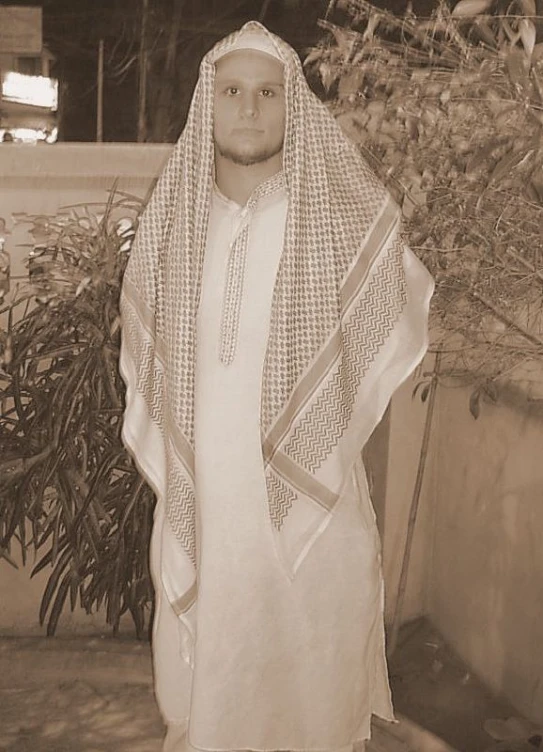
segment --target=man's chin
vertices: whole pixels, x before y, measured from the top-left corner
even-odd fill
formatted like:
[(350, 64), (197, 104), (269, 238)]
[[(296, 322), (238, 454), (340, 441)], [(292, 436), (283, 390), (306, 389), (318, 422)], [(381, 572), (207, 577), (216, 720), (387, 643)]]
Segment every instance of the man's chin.
[(219, 149), (219, 154), (225, 159), (238, 166), (243, 166), (248, 167), (261, 164), (268, 162), (278, 155), (282, 151), (282, 147), (273, 151), (244, 152), (227, 149)]
[(234, 165), (248, 167), (260, 164), (266, 163), (271, 157), (259, 155), (252, 156), (240, 155), (232, 155), (228, 158)]

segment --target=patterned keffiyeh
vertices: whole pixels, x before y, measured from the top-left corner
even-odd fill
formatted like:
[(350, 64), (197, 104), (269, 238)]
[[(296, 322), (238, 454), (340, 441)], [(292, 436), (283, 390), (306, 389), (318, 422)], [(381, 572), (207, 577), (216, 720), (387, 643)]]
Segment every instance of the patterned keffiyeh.
[(253, 21), (215, 46), (203, 59), (187, 123), (143, 213), (125, 276), (122, 295), (123, 341), (120, 366), (128, 388), (123, 436), (126, 444), (166, 510), (169, 529), (164, 538), (163, 581), (172, 603), (183, 620), (197, 596), (197, 491), (195, 484), (194, 400), (196, 323), (214, 168), (212, 117), (215, 60), (230, 50), (247, 32), (262, 34), (284, 63), (287, 118), (283, 158), (283, 173), (289, 204), (282, 255), (274, 291), (270, 331), (262, 383), (261, 414), (262, 455), (268, 493), (270, 523), (286, 574), (292, 577), (311, 546), (325, 528), (363, 446), (382, 415), (394, 390), (407, 377), (426, 351), (428, 306), (433, 287), (429, 274), (405, 246), (401, 235), (399, 210), (325, 107), (308, 88), (298, 56), (287, 44)]

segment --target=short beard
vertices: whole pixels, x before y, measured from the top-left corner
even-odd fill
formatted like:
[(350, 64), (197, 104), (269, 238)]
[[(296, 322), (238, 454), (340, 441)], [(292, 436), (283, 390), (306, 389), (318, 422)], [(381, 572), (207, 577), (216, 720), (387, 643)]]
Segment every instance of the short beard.
[(245, 154), (234, 151), (227, 147), (223, 148), (220, 144), (216, 144), (219, 155), (224, 158), (239, 166), (245, 166), (247, 167), (266, 162), (270, 160), (281, 152), (283, 148), (283, 142), (273, 150), (265, 150), (249, 154)]

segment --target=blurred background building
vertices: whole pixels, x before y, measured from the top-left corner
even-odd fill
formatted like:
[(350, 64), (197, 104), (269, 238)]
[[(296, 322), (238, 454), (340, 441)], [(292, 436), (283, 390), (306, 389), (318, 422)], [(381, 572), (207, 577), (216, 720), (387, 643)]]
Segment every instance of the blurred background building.
[(0, 6), (0, 140), (4, 142), (41, 142), (54, 143), (58, 136), (59, 87), (57, 79), (51, 77), (55, 57), (43, 43), (42, 22), (42, 7)]

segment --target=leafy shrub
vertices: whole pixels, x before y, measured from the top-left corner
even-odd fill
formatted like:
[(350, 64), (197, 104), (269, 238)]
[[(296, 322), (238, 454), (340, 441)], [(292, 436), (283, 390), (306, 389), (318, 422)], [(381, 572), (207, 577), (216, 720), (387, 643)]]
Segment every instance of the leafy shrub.
[(434, 275), (437, 285), (432, 307), (433, 349), (442, 352), (442, 380), (472, 384), (475, 396), (483, 391), (494, 396), (497, 384), (516, 379), (524, 385), (530, 363), (535, 365), (539, 381), (543, 347), (542, 306), (543, 258), (543, 43), (536, 44), (536, 28), (542, 21), (536, 17), (534, 0), (512, 0), (505, 15), (494, 11), (501, 6), (492, 0), (461, 0), (451, 11), (441, 3), (430, 18), (396, 17), (362, 0), (337, 0), (335, 11), (323, 25), (326, 33), (320, 45), (311, 51), (305, 64), (323, 87), (332, 110), (402, 206), (409, 243)]
[(2, 408), (0, 431), (0, 553), (10, 561), (9, 547), (16, 539), (25, 558), (28, 547), (40, 555), (32, 574), (51, 567), (40, 610), (40, 622), (47, 622), (47, 634), (53, 635), (64, 606), (69, 602), (73, 611), (78, 601), (88, 613), (106, 605), (106, 620), (117, 634), (123, 613), (130, 612), (138, 637), (143, 637), (153, 599), (148, 567), (148, 549), (154, 498), (120, 441), (125, 388), (118, 371), (120, 335), (118, 306), (121, 281), (142, 202), (114, 191), (105, 207), (77, 208), (54, 217), (19, 216), (18, 221), (28, 223), (36, 244), (29, 257), (30, 287), (17, 291), (1, 312), (8, 317), (8, 328), (0, 336), (0, 404)]

